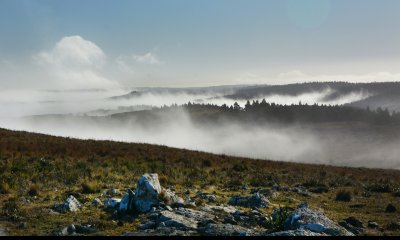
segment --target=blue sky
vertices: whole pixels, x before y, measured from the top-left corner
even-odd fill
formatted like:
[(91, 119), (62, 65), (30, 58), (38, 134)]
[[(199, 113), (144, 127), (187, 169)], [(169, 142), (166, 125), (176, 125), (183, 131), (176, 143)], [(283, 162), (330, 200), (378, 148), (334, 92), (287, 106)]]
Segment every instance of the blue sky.
[[(373, 0), (203, 0), (114, 0), (0, 0), (0, 86), (9, 88), (24, 85), (46, 85), (67, 69), (85, 76), (92, 73), (105, 81), (109, 80), (124, 86), (193, 86), (250, 83), (281, 83), (314, 80), (350, 80), (359, 81), (363, 79), (384, 80), (396, 80), (400, 58), (400, 0), (377, 1)], [(88, 66), (71, 69), (65, 61), (54, 63), (55, 59), (64, 59), (56, 49), (57, 44), (67, 37), (65, 44), (79, 48), (80, 44), (93, 43), (102, 53), (94, 56), (100, 57)], [(45, 59), (48, 66), (62, 69), (57, 73), (44, 72), (36, 62), (49, 54), (54, 57)], [(70, 81), (70, 87), (85, 80), (65, 79), (59, 81)], [(18, 68), (30, 73), (30, 78), (23, 77)], [(60, 87), (69, 84), (53, 84)], [(92, 80), (94, 88), (97, 80)]]

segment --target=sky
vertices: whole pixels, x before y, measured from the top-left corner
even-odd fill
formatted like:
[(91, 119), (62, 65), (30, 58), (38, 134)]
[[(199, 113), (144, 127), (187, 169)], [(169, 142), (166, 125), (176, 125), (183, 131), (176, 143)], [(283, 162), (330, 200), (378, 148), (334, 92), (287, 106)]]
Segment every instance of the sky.
[(92, 88), (101, 89), (141, 87), (147, 86), (184, 87), (243, 84), (280, 84), (313, 81), (348, 81), (355, 82), (378, 81), (400, 81), (400, 13), (400, 0), (301, 0), (142, 0), (0, 0), (0, 89), (81, 89)]

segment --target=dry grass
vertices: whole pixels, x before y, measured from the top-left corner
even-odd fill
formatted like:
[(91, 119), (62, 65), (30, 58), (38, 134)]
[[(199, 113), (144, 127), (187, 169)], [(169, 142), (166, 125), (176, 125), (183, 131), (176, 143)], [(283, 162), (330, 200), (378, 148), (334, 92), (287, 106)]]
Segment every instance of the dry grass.
[[(113, 217), (112, 213), (90, 207), (91, 200), (101, 192), (114, 187), (121, 189), (134, 188), (138, 179), (144, 172), (158, 172), (162, 186), (175, 189), (180, 196), (190, 188), (192, 197), (198, 189), (204, 192), (216, 192), (220, 197), (219, 202), (226, 202), (231, 195), (248, 193), (240, 187), (246, 183), (252, 188), (270, 189), (274, 184), (291, 186), (302, 185), (309, 189), (315, 189), (316, 194), (311, 197), (304, 197), (292, 192), (283, 192), (278, 198), (270, 200), (274, 206), (294, 206), (302, 201), (308, 201), (312, 207), (323, 209), (327, 215), (337, 221), (350, 216), (356, 217), (365, 223), (370, 220), (376, 221), (382, 226), (388, 225), (395, 219), (400, 219), (400, 213), (385, 213), (385, 208), (388, 203), (400, 205), (399, 198), (394, 196), (393, 191), (400, 187), (400, 171), (394, 170), (338, 167), (239, 158), (144, 144), (133, 144), (105, 141), (87, 141), (22, 132), (11, 131), (0, 129), (0, 203), (2, 224), (12, 229), (12, 233), (18, 235), (42, 235), (51, 233), (55, 229), (68, 225), (78, 219), (78, 223), (93, 222), (105, 235), (119, 235), (126, 231), (134, 231), (139, 220), (127, 220), (121, 227), (112, 222)], [(85, 205), (83, 210), (75, 214), (51, 215), (45, 209), (63, 200), (71, 192), (86, 193), (79, 198)], [(348, 191), (352, 197), (350, 202), (334, 201), (339, 190)], [(28, 222), (28, 229), (16, 228), (19, 222)], [(351, 208), (355, 204), (361, 204), (365, 206), (358, 209)], [(387, 230), (384, 234), (399, 234), (400, 232)], [(273, 209), (267, 209), (268, 214)], [(370, 234), (383, 234), (374, 232)]]

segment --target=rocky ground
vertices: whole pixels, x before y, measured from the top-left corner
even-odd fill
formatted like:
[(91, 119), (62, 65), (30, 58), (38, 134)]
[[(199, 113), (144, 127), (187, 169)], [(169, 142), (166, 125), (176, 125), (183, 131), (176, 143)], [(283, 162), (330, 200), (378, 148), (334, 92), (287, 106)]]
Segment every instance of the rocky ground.
[[(125, 230), (119, 233), (124, 236), (283, 236), (346, 236), (363, 235), (367, 232), (377, 234), (386, 231), (377, 222), (371, 221), (364, 223), (352, 215), (339, 221), (335, 221), (326, 216), (322, 209), (309, 207), (307, 202), (303, 202), (294, 207), (282, 207), (272, 203), (282, 194), (286, 192), (293, 192), (301, 196), (309, 197), (313, 194), (304, 188), (294, 187), (284, 187), (275, 185), (270, 189), (254, 189), (244, 185), (241, 190), (247, 194), (233, 194), (227, 199), (216, 193), (194, 192), (187, 190), (183, 196), (178, 196), (173, 189), (166, 189), (161, 186), (157, 174), (145, 174), (140, 177), (135, 189), (129, 189), (122, 191), (115, 189), (110, 189), (97, 195), (89, 195), (93, 198), (84, 198), (78, 193), (72, 193), (61, 202), (51, 205), (43, 206), (44, 211), (50, 216), (64, 224), (54, 229), (49, 229), (45, 235), (66, 236), (101, 235), (108, 235), (99, 222), (83, 221), (82, 216), (89, 215), (93, 212), (103, 212), (113, 216), (105, 221), (113, 223), (118, 227), (125, 226)], [(18, 222), (15, 227), (20, 231), (29, 227), (27, 222)], [(384, 211), (388, 213), (398, 211), (394, 205), (389, 204)], [(400, 225), (393, 223), (387, 230), (396, 231), (400, 229)], [(67, 225), (64, 217), (71, 214), (75, 217)], [(6, 236), (5, 230), (0, 227), (0, 236)], [(84, 199), (85, 203), (81, 203), (78, 199)], [(353, 206), (355, 209), (362, 206)], [(12, 235), (12, 230), (8, 229)], [(18, 235), (22, 232), (14, 233)]]
[[(340, 222), (336, 222), (328, 218), (321, 210), (310, 208), (307, 203), (300, 203), (296, 209), (275, 207), (272, 214), (266, 214), (265, 209), (272, 208), (270, 200), (279, 195), (278, 187), (270, 191), (249, 191), (249, 195), (245, 196), (233, 195), (227, 203), (218, 203), (218, 195), (197, 192), (193, 198), (187, 197), (185, 199), (176, 195), (173, 190), (163, 188), (159, 182), (157, 174), (145, 174), (139, 179), (136, 190), (128, 190), (124, 193), (116, 189), (112, 189), (92, 200), (90, 204), (94, 207), (113, 212), (120, 225), (125, 221), (139, 220), (136, 230), (123, 233), (124, 236), (161, 236), (165, 235), (172, 236), (190, 236), (194, 235), (215, 236), (351, 236), (361, 234), (368, 228), (380, 230), (379, 224), (371, 222), (366, 226), (354, 217), (350, 217)], [(56, 229), (50, 234), (61, 236), (102, 234), (94, 225), (80, 223), (78, 219), (60, 229)], [(56, 214), (65, 214), (69, 212), (79, 212), (83, 205), (71, 194), (64, 202), (53, 206), (51, 210)]]

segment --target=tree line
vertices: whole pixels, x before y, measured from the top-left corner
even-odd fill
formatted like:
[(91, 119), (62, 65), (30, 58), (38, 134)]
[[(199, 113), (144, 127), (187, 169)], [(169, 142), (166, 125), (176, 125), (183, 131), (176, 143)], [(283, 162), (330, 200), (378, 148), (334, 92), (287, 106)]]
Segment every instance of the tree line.
[(181, 107), (193, 112), (212, 112), (221, 116), (245, 120), (264, 120), (284, 122), (363, 122), (379, 124), (400, 123), (400, 113), (394, 111), (390, 112), (387, 108), (378, 108), (373, 110), (368, 107), (365, 109), (341, 105), (314, 104), (310, 105), (301, 103), (288, 105), (284, 104), (270, 103), (264, 99), (260, 101), (259, 100), (247, 101), (243, 107), (237, 102), (230, 106), (226, 104), (220, 105), (205, 103), (189, 103), (181, 105), (174, 104), (170, 106), (163, 105), (162, 109), (180, 108)]

